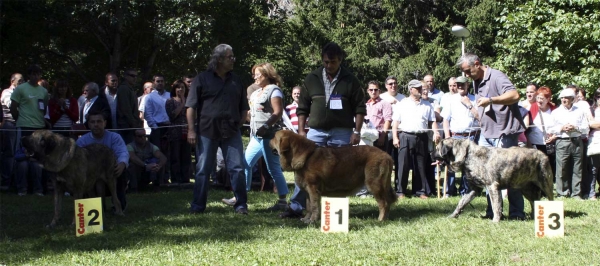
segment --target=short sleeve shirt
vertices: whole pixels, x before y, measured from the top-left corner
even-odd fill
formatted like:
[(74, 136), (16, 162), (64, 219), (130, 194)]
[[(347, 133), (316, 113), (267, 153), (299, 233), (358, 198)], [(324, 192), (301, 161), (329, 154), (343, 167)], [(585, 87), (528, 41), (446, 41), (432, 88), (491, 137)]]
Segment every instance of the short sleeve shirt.
[(49, 98), (47, 90), (41, 86), (33, 86), (27, 82), (16, 87), (11, 96), (11, 100), (19, 103), (19, 116), (16, 122), (16, 127), (44, 128), (45, 124), (44, 117)]

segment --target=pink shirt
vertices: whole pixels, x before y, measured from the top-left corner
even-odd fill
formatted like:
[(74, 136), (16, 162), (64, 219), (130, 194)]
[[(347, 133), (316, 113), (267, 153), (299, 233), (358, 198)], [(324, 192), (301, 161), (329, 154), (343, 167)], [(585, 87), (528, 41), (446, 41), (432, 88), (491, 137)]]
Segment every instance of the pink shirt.
[(364, 119), (369, 119), (369, 123), (373, 126), (378, 130), (382, 130), (384, 125), (386, 121), (392, 121), (392, 106), (388, 102), (384, 101), (379, 97), (376, 100), (370, 99), (366, 102), (367, 114)]

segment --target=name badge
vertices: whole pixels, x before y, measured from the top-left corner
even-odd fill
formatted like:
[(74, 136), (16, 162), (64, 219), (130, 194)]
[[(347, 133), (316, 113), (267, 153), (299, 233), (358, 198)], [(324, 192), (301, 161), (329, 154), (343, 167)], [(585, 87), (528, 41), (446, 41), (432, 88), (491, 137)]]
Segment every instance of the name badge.
[(330, 98), (330, 109), (335, 110), (339, 110), (343, 109), (342, 106), (342, 99), (340, 95), (338, 95), (332, 94)]
[(38, 99), (38, 107), (40, 111), (44, 111), (45, 110), (45, 106), (44, 101), (43, 99)]

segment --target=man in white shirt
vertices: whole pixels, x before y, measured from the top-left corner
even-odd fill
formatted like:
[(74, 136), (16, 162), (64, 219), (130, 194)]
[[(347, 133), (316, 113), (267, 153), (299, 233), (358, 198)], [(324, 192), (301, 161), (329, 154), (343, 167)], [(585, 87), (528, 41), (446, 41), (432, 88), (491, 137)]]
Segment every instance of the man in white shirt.
[[(445, 138), (464, 139), (469, 139), (472, 141), (476, 141), (480, 132), (479, 127), (479, 117), (475, 103), (475, 96), (468, 93), (469, 82), (466, 77), (459, 76), (454, 80), (454, 84), (457, 85), (457, 92), (447, 99), (446, 105), (441, 114), (443, 118), (443, 126)], [(457, 194), (455, 183), (455, 172), (448, 171), (448, 185), (445, 193), (445, 197), (454, 196)], [(462, 195), (466, 194), (469, 190), (464, 171), (463, 176), (458, 192)]]
[[(380, 94), (380, 98), (392, 105), (392, 115), (397, 112), (396, 108), (399, 102), (406, 98), (402, 93), (399, 93), (397, 77), (393, 76), (388, 76), (385, 81), (385, 85), (387, 92)], [(394, 165), (398, 166), (398, 150), (393, 144), (392, 132), (390, 130), (388, 133), (388, 143), (385, 144), (388, 148), (387, 152), (391, 155), (394, 161)], [(398, 172), (394, 171), (395, 180), (398, 180)]]
[[(409, 97), (398, 103), (397, 111), (393, 113), (392, 124), (393, 145), (398, 148), (398, 161), (397, 170), (399, 178), (395, 180), (396, 191), (398, 198), (404, 198), (407, 188), (409, 168), (413, 165), (413, 172), (412, 176), (413, 184), (413, 191), (415, 195), (422, 199), (427, 199), (431, 191), (426, 178), (427, 165), (430, 161), (428, 149), (429, 138), (427, 132), (433, 129), (433, 139), (436, 143), (441, 138), (437, 127), (434, 109), (429, 102), (421, 99), (422, 85), (420, 81), (416, 80), (411, 80), (408, 85)], [(398, 134), (398, 130), (402, 131)]]
[(584, 145), (581, 139), (581, 135), (587, 135), (589, 131), (589, 124), (585, 112), (581, 109), (574, 105), (575, 94), (573, 90), (568, 88), (561, 91), (559, 97), (561, 100), (561, 106), (557, 107), (552, 113), (552, 117), (554, 121), (554, 126), (549, 129), (550, 133), (556, 134), (558, 138), (556, 141), (556, 189), (559, 197), (572, 197), (576, 199), (581, 199), (582, 163), (585, 157), (583, 153)]
[(433, 75), (429, 74), (423, 78), (423, 80), (428, 86), (430, 90), (428, 94), (428, 97), (433, 99), (439, 104), (444, 94), (445, 93), (435, 87), (435, 83)]

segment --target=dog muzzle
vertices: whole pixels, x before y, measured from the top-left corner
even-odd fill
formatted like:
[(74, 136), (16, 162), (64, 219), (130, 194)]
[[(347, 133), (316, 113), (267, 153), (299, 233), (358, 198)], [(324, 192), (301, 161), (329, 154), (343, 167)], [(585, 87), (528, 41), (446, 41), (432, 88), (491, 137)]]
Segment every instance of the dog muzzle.
[(277, 156), (279, 156), (279, 154), (277, 150), (278, 149), (272, 149), (272, 153)]

